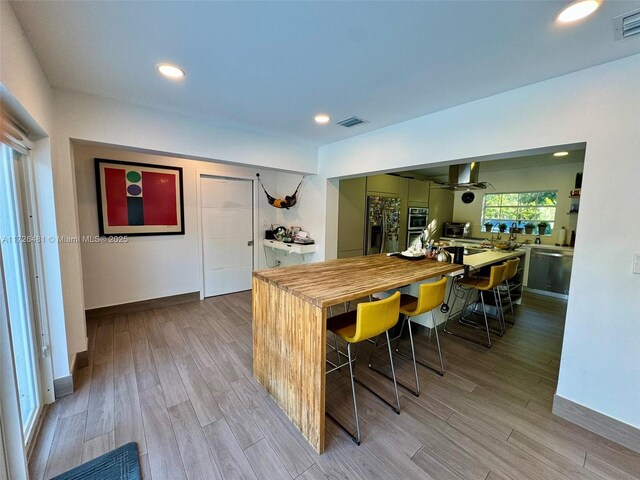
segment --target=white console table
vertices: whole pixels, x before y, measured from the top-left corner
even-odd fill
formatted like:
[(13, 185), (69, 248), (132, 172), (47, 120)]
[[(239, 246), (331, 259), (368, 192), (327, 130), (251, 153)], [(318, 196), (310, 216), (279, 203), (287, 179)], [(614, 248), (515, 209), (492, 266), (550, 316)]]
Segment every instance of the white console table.
[(263, 239), (263, 245), (270, 248), (287, 252), (287, 256), (292, 253), (296, 254), (301, 255), (303, 261), (305, 260), (304, 255), (308, 253), (312, 253), (316, 251), (316, 244), (305, 244), (287, 243), (276, 240), (267, 239)]

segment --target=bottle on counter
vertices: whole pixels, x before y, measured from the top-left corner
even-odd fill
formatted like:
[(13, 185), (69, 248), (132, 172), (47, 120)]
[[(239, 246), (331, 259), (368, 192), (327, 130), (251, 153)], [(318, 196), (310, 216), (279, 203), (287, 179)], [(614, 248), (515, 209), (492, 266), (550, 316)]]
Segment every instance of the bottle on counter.
[(564, 226), (557, 230), (556, 235), (556, 245), (559, 246), (564, 246), (566, 238), (566, 231)]

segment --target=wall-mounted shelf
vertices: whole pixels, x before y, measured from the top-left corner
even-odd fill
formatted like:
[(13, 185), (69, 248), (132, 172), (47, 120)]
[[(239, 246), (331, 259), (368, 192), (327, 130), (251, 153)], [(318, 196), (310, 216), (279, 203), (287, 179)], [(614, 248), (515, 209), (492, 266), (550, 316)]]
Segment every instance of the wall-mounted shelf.
[(571, 202), (570, 205), (570, 211), (566, 213), (569, 215), (578, 215), (579, 211), (580, 200), (581, 196), (579, 195), (572, 195), (570, 194), (568, 198), (569, 198)]
[(274, 249), (281, 250), (288, 252), (288, 254), (293, 253), (301, 255), (308, 253), (312, 253), (316, 251), (316, 244), (306, 244), (287, 243), (275, 240), (263, 239), (263, 245)]

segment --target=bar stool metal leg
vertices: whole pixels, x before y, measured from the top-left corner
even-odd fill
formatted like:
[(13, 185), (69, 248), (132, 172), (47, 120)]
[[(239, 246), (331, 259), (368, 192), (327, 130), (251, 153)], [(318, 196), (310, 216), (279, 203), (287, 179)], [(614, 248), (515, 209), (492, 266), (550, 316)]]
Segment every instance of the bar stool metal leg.
[(389, 334), (388, 330), (384, 333), (386, 333), (387, 343), (390, 363), (392, 374), (397, 407), (394, 409), (397, 414), (400, 414), (400, 404), (397, 384), (394, 366)]
[(512, 317), (512, 321), (508, 322), (512, 325), (515, 325), (515, 315), (510, 289), (509, 281), (505, 279), (505, 283), (507, 290), (507, 296), (509, 301), (509, 305), (511, 312)]
[[(413, 363), (416, 382), (416, 389), (411, 391), (414, 395), (419, 396), (420, 389), (416, 364), (419, 364), (432, 370), (442, 376), (444, 375), (444, 365), (437, 327), (435, 323), (435, 318), (432, 311), (430, 311), (432, 318), (432, 323), (434, 326), (436, 341), (440, 363), (440, 369), (437, 368), (417, 358), (415, 352), (415, 347), (412, 332), (412, 321), (411, 317), (407, 317), (408, 328), (409, 332), (411, 351), (411, 359)], [(410, 357), (398, 349), (398, 345), (396, 343), (396, 352), (406, 358)], [(407, 386), (401, 383), (406, 388), (411, 389)]]
[[(391, 376), (379, 369), (373, 366), (372, 362), (373, 354), (378, 347), (382, 347), (385, 345), (383, 344), (378, 345), (379, 336), (377, 336), (368, 359), (368, 367), (374, 371), (393, 381), (396, 400), (396, 404), (395, 406), (365, 384), (359, 382), (362, 386), (366, 388), (390, 406), (391, 406), (396, 413), (400, 414), (400, 406), (397, 385), (398, 383), (411, 391), (417, 396), (417, 393), (413, 392), (411, 388), (396, 379), (391, 347), (390, 340), (389, 331), (385, 331), (388, 346), (390, 365), (392, 373)], [(398, 338), (400, 337), (394, 337), (394, 340)]]
[(349, 370), (351, 383), (352, 393), (353, 399), (355, 420), (356, 430), (356, 434), (355, 438), (351, 433), (352, 438), (357, 445), (360, 445), (361, 438), (359, 421), (357, 403), (355, 387), (355, 378), (353, 370), (353, 361), (351, 353), (351, 343), (348, 343), (347, 347), (348, 355)]
[[(443, 331), (446, 333), (471, 342), (478, 343), (478, 342), (470, 338), (458, 334), (449, 330), (448, 329), (448, 323), (452, 316), (457, 297), (454, 295), (454, 300), (444, 325)], [(485, 326), (487, 337), (487, 343), (483, 345), (490, 349), (491, 343), (488, 321), (486, 314), (486, 310), (484, 301), (483, 292), (479, 291), (480, 300), (483, 307), (483, 315), (485, 322)], [(471, 294), (473, 293), (474, 289), (469, 289), (466, 295), (463, 307), (460, 313), (460, 317), (459, 322), (464, 325), (468, 324), (463, 321), (465, 312), (469, 306)]]
[(413, 363), (415, 377), (416, 385), (416, 389), (413, 393), (417, 396), (419, 396), (420, 390), (419, 380), (418, 376), (415, 351), (413, 338), (411, 324), (411, 320), (409, 317), (408, 322), (408, 326), (410, 341), (411, 351)]
[(431, 315), (433, 328), (435, 335), (438, 352), (440, 363), (440, 371), (439, 373), (442, 377), (444, 374), (444, 365), (441, 347), (440, 345), (439, 338), (438, 330), (434, 313), (435, 312), (431, 311)]
[(489, 327), (488, 320), (486, 312), (486, 306), (484, 300), (483, 292), (482, 291), (480, 295), (483, 307), (483, 312), (485, 323), (487, 338), (487, 348), (491, 347), (491, 343)]
[[(497, 289), (492, 289), (492, 293), (493, 293), (496, 310), (497, 317), (499, 329), (497, 333), (501, 338), (504, 334), (504, 317), (499, 292), (497, 292)], [(484, 292), (481, 292), (481, 296), (483, 296)]]

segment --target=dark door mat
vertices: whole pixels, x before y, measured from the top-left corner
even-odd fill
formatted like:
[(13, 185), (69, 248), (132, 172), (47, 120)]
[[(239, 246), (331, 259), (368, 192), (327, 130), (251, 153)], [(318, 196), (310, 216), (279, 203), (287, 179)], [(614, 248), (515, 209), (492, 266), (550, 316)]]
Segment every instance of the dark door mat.
[(127, 444), (51, 479), (52, 480), (140, 480), (140, 470), (138, 458), (137, 444), (132, 442)]

